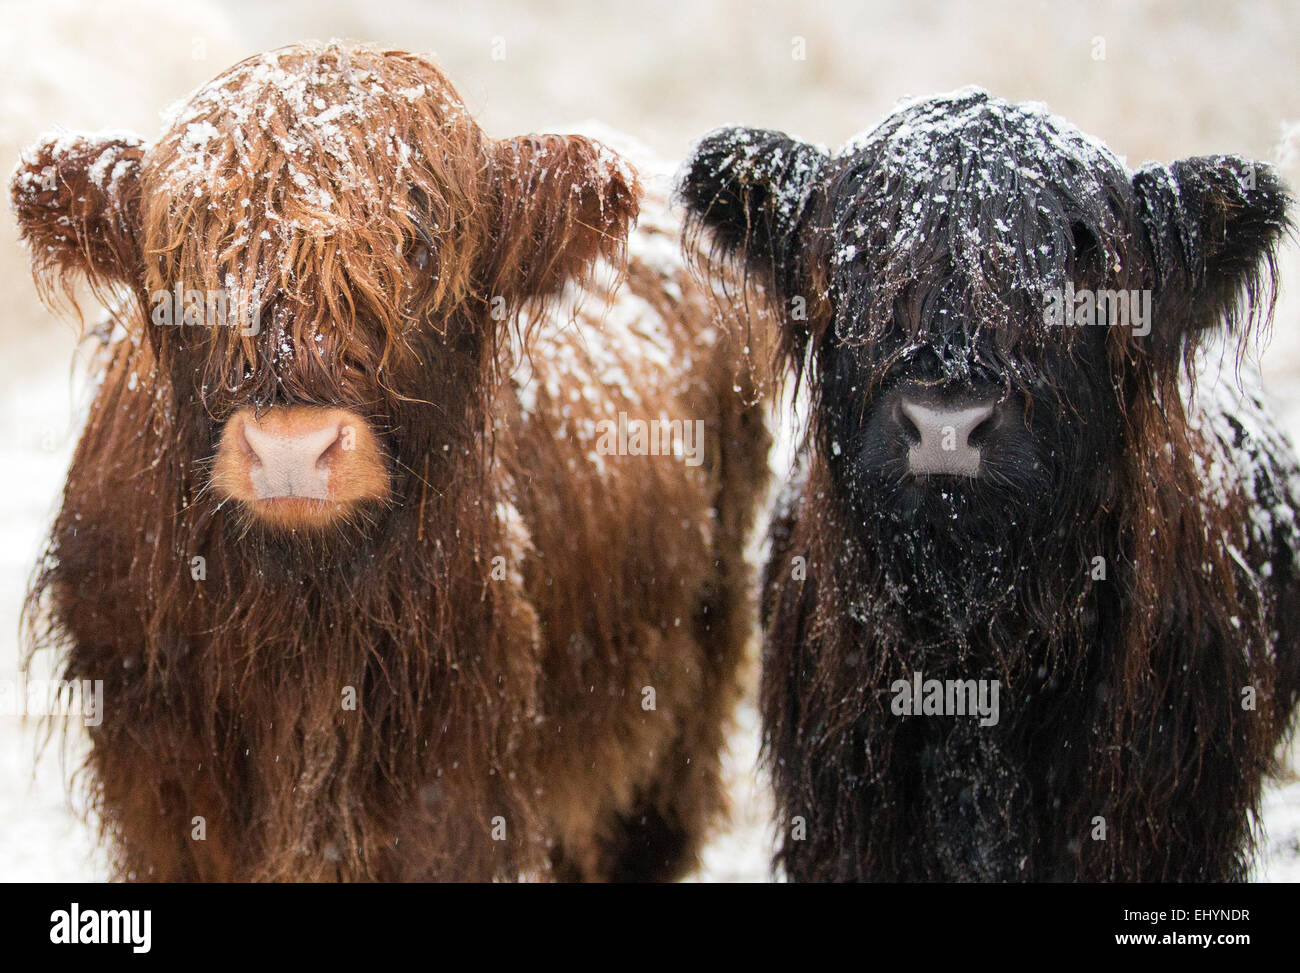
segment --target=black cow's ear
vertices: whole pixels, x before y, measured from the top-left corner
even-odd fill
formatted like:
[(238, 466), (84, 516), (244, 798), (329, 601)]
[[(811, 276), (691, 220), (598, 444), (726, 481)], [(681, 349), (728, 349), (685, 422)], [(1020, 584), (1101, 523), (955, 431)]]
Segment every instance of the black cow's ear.
[(710, 229), (715, 255), (738, 259), (748, 272), (768, 275), (787, 296), (797, 287), (799, 235), (829, 156), (821, 149), (775, 131), (739, 127), (715, 130), (704, 137), (688, 157), (676, 193), (694, 226)]
[(75, 279), (83, 276), (96, 290), (105, 291), (119, 285), (142, 286), (144, 267), (139, 240), (140, 175), (145, 146), (139, 138), (127, 134), (85, 135), (69, 133), (48, 136), (24, 151), (10, 181), (10, 200), (21, 236), (30, 251), (33, 272), (43, 297), (49, 300), (58, 289), (71, 298)]
[(1231, 332), (1241, 331), (1259, 316), (1270, 315), (1275, 292), (1277, 250), (1284, 235), (1292, 226), (1288, 214), (1291, 198), (1283, 182), (1270, 166), (1233, 156), (1210, 156), (1184, 159), (1168, 165), (1146, 165), (1132, 179), (1156, 270), (1154, 303), (1159, 319), (1181, 321), (1192, 330), (1223, 325)]

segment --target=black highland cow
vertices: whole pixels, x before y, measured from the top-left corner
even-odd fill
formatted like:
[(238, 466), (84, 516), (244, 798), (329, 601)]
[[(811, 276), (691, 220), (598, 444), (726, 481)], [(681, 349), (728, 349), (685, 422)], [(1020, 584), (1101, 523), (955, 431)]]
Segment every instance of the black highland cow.
[[(679, 192), (699, 231), (709, 230), (712, 275), (762, 292), (780, 319), (780, 363), (809, 394), (809, 427), (771, 535), (764, 591), (763, 719), (783, 838), (777, 861), (794, 880), (1232, 880), (1247, 877), (1261, 787), (1295, 707), (1300, 671), (1296, 458), (1239, 369), (1248, 336), (1272, 314), (1275, 251), (1288, 228), (1286, 189), (1268, 167), (1221, 155), (1129, 170), (1110, 151), (1037, 105), (1014, 105), (968, 89), (907, 104), (835, 155), (776, 132), (732, 128), (706, 136), (687, 165)], [(957, 715), (989, 685), (1001, 690), (990, 717)]]

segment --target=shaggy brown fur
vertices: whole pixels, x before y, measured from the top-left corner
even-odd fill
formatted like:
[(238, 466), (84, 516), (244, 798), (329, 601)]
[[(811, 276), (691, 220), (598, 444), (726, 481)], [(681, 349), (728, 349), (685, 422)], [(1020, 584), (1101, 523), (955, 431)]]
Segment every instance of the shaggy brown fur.
[[(640, 190), (628, 167), (600, 144), (575, 135), (487, 139), (438, 69), (413, 54), (332, 45), (294, 47), (246, 60), (195, 93), (152, 146), (131, 138), (62, 136), (35, 145), (16, 174), (11, 195), (45, 294), (79, 273), (121, 300), (120, 337), (104, 341), (105, 371), (28, 608), (34, 646), (61, 650), (67, 678), (105, 681), (104, 725), (93, 732), (87, 777), (122, 878), (159, 880), (484, 879), (547, 875), (574, 879), (667, 879), (685, 872), (723, 801), (717, 768), (751, 612), (741, 548), (766, 474), (762, 417), (735, 395), (731, 346), (708, 326), (711, 311), (678, 262), (648, 257), (677, 250), (676, 226), (645, 213), (620, 292), (611, 286)], [(342, 407), (366, 422), (381, 446), (391, 484), (387, 499), (347, 505), (324, 527), (278, 523), (213, 489), (208, 470), (227, 418), (250, 406), (260, 416), (300, 406)], [(595, 423), (619, 415), (704, 420), (704, 460), (599, 453)], [(175, 287), (233, 290), (260, 316), (261, 332), (150, 324), (149, 295)]]

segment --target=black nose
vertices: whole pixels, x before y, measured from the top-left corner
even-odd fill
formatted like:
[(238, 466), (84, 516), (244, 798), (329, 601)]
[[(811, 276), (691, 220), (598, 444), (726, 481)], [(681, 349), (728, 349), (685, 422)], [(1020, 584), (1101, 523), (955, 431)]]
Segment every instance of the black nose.
[(901, 433), (908, 444), (907, 462), (909, 471), (916, 475), (943, 474), (976, 477), (980, 474), (982, 450), (990, 434), (1000, 424), (1002, 404), (994, 398), (947, 402), (903, 393), (892, 404), (890, 419), (894, 434)]

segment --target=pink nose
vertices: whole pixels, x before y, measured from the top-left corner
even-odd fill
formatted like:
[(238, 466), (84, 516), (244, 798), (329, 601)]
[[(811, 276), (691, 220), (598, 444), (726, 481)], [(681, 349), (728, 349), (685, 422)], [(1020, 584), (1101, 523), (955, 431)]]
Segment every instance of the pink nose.
[(218, 496), (238, 502), (266, 523), (286, 529), (328, 525), (360, 503), (387, 500), (390, 490), (387, 459), (367, 420), (353, 410), (337, 407), (282, 405), (264, 411), (260, 416), (251, 406), (238, 409), (223, 426), (212, 472), (212, 484)]
[(246, 419), (242, 426), (243, 441), (251, 454), (248, 472), (250, 482), (257, 499), (296, 498), (329, 499), (331, 466), (327, 458), (343, 433), (339, 421), (330, 421), (314, 429), (289, 431), (282, 428), (268, 428)]

